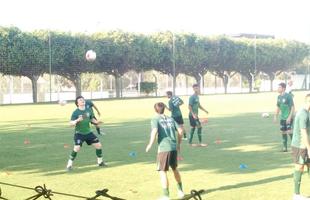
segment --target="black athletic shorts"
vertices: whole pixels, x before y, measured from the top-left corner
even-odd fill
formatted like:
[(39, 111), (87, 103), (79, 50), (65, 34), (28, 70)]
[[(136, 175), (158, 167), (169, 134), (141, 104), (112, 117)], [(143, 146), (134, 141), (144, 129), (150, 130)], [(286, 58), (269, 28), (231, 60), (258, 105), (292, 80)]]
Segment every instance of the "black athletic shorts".
[(179, 125), (183, 125), (184, 123), (184, 121), (182, 115), (180, 116), (173, 117), (173, 118), (177, 123)]
[(301, 149), (296, 147), (292, 147), (292, 154), (293, 162), (296, 164), (304, 165), (306, 164), (310, 164), (310, 161), (309, 156), (307, 150), (308, 149)]
[(289, 124), (286, 123), (286, 120), (280, 120), (280, 130), (284, 132), (287, 131), (291, 130), (292, 128), (293, 120), (292, 118)]
[(85, 142), (89, 145), (96, 143), (100, 142), (99, 141), (99, 140), (96, 135), (94, 135), (91, 131), (90, 133), (86, 135), (78, 133), (77, 132), (74, 136), (74, 139), (75, 145), (80, 145), (81, 147), (84, 142)]
[(157, 155), (157, 170), (160, 171), (168, 171), (169, 169), (169, 165), (174, 171), (177, 167), (177, 151), (170, 151), (168, 152), (159, 152)]
[(192, 127), (196, 127), (201, 126), (201, 124), (199, 118), (198, 119), (194, 119), (192, 115), (190, 113), (189, 118), (191, 128)]

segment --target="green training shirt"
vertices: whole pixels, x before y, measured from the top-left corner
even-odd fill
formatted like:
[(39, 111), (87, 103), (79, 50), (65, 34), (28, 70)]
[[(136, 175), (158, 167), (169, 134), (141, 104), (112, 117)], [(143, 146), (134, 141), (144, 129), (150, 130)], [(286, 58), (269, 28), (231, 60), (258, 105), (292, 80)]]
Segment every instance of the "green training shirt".
[(175, 130), (180, 127), (178, 125), (173, 118), (163, 115), (159, 115), (157, 116), (151, 120), (151, 125), (152, 129), (157, 128), (158, 130), (158, 152), (164, 152), (173, 151), (177, 150), (177, 140)]
[(291, 146), (303, 149), (307, 148), (306, 147), (306, 146), (302, 144), (301, 137), (301, 129), (307, 129), (308, 136), (310, 136), (309, 128), (310, 128), (309, 116), (309, 112), (307, 110), (303, 109), (299, 110), (301, 111), (298, 111), (295, 117), (293, 133), (293, 136)]
[(293, 100), (291, 95), (287, 93), (282, 94), (284, 95), (279, 95), (277, 101), (277, 105), (280, 109), (281, 113), (280, 118), (282, 120), (286, 120), (288, 117), (290, 113), (291, 109), (294, 104)]
[[(193, 112), (197, 115), (198, 115), (199, 101), (199, 96), (194, 94), (195, 95), (190, 96), (189, 100), (189, 104), (192, 108)], [(191, 115), (191, 113), (188, 114)]]
[(169, 108), (171, 111), (171, 116), (174, 117), (182, 116), (182, 115), (181, 111), (179, 107), (182, 103), (183, 105), (183, 103), (182, 99), (176, 96), (172, 96), (169, 101)]
[(71, 120), (72, 121), (78, 119), (81, 114), (83, 116), (83, 120), (77, 123), (75, 127), (75, 133), (77, 133), (84, 134), (84, 135), (88, 134), (92, 131), (90, 127), (90, 123), (93, 118), (93, 112), (89, 109), (85, 108), (85, 110), (81, 110), (78, 108), (72, 113)]

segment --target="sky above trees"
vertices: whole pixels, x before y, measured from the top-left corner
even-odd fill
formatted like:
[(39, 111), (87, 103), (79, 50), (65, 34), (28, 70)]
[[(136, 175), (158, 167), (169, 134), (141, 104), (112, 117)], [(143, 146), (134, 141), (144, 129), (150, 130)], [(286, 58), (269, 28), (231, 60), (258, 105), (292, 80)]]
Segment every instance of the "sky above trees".
[(310, 43), (310, 13), (308, 10), (310, 7), (310, 1), (306, 0), (287, 0), (283, 1), (277, 0), (86, 0), (29, 0), (25, 1), (17, 0), (1, 1), (0, 26), (16, 26), (23, 30), (28, 31), (35, 29), (48, 29), (78, 32), (91, 32), (105, 31), (119, 29), (131, 32), (150, 33), (169, 30), (175, 32), (190, 32), (203, 35), (232, 34), (245, 33), (274, 35), (278, 38), (292, 39)]

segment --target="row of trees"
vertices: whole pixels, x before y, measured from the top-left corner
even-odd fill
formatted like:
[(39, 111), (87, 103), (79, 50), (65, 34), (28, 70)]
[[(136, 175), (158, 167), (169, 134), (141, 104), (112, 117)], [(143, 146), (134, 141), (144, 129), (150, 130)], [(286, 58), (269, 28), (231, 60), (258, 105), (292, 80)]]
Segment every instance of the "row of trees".
[[(134, 34), (120, 31), (100, 32), (89, 35), (80, 33), (52, 32), (44, 30), (29, 32), (24, 32), (14, 27), (0, 27), (0, 72), (6, 75), (25, 76), (32, 80), (33, 101), (37, 103), (37, 79), (45, 73), (57, 74), (70, 80), (75, 86), (77, 95), (81, 94), (81, 74), (89, 72), (96, 73), (106, 73), (115, 76), (116, 96), (120, 97), (120, 78), (127, 72), (131, 70), (139, 72), (153, 70), (172, 75), (175, 81), (177, 75), (182, 73), (194, 77), (199, 84), (202, 76), (208, 72), (213, 73), (222, 79), (226, 92), (229, 79), (238, 72), (247, 78), (250, 91), (252, 91), (252, 83), (256, 75), (260, 72), (267, 74), (271, 81), (271, 87), (276, 74), (294, 68), (309, 55), (309, 48), (305, 43), (276, 39), (259, 39), (235, 38), (224, 36), (209, 37), (186, 33), (176, 34), (169, 32), (163, 32), (150, 35)], [(85, 57), (85, 52), (92, 48), (97, 54), (97, 59), (93, 62), (86, 62)]]

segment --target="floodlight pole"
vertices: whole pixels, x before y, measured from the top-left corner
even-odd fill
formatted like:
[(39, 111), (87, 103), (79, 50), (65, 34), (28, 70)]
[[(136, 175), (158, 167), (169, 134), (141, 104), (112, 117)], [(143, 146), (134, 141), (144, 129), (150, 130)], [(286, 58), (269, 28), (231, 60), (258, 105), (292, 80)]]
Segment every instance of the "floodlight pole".
[(176, 87), (176, 73), (175, 58), (175, 37), (173, 31), (172, 33), (172, 49), (173, 61), (172, 59), (173, 63), (172, 61), (173, 67), (173, 94), (176, 95), (176, 91), (175, 93)]
[(257, 43), (256, 38), (257, 40), (257, 36), (255, 33), (254, 40), (254, 73), (252, 77), (252, 91), (254, 86), (255, 88), (255, 77), (257, 69), (257, 65), (256, 67), (257, 63), (256, 50), (257, 46), (256, 41)]
[(52, 100), (52, 82), (51, 77), (52, 79), (51, 75), (52, 71), (52, 59), (51, 44), (51, 38), (50, 31), (48, 31), (49, 43), (49, 83), (50, 81), (49, 85), (50, 99), (50, 103)]
[(257, 37), (255, 33), (255, 44), (254, 49), (255, 61), (255, 65), (254, 63), (255, 69), (255, 74), (257, 69), (257, 68), (256, 64), (257, 66), (257, 53), (256, 55), (257, 47), (257, 42), (256, 44), (257, 40), (256, 41)]

